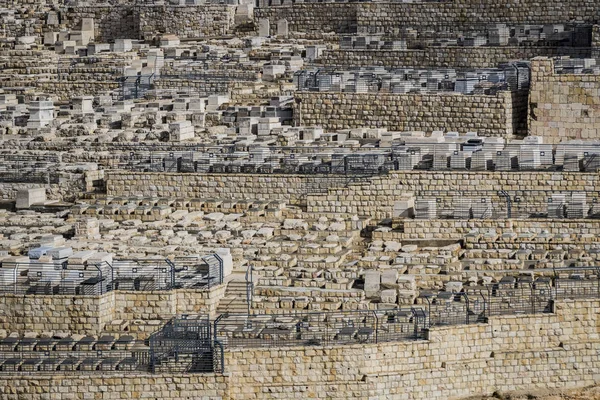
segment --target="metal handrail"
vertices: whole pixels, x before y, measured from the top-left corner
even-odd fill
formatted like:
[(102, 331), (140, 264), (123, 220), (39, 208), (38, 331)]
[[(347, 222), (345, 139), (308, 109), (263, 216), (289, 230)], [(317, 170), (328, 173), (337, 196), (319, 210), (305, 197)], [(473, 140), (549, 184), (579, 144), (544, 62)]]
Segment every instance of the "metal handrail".
[(251, 313), (251, 304), (253, 300), (254, 283), (253, 282), (253, 273), (254, 267), (250, 264), (249, 264), (245, 274), (246, 286), (247, 308), (249, 316)]

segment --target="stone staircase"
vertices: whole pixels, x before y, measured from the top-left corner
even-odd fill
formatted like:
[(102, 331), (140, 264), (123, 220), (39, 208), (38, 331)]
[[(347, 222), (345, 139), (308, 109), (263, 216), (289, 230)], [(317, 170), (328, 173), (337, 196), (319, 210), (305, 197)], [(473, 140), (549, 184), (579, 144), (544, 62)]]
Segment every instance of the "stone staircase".
[(220, 301), (217, 309), (217, 313), (222, 314), (226, 313), (235, 314), (248, 314), (247, 289), (246, 280), (243, 278), (235, 278), (228, 282), (225, 295)]

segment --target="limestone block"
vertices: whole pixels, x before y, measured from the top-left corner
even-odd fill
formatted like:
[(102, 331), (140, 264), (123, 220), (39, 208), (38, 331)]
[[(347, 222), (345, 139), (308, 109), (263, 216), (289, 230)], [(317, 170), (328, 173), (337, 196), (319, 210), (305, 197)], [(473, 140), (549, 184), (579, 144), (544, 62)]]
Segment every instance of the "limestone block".
[(380, 297), (382, 302), (385, 303), (396, 303), (397, 299), (397, 291), (394, 289), (389, 289), (385, 290), (382, 290), (381, 293)]
[(367, 297), (378, 297), (381, 285), (381, 272), (373, 270), (368, 270), (365, 274), (365, 278), (364, 289)]
[(24, 208), (29, 208), (31, 205), (36, 204), (44, 203), (46, 200), (46, 192), (45, 188), (31, 188), (29, 189), (19, 190), (17, 193), (16, 207), (19, 209)]
[(397, 270), (393, 269), (389, 269), (384, 271), (381, 273), (381, 282), (382, 286), (387, 287), (391, 287), (388, 285), (394, 285), (395, 287), (398, 278), (398, 274)]

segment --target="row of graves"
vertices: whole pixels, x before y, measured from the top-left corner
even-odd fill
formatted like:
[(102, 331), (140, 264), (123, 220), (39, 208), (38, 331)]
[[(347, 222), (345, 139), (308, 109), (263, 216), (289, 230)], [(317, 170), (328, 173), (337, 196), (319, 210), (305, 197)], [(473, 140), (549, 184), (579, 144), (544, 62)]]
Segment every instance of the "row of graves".
[(384, 67), (364, 67), (351, 70), (343, 68), (334, 68), (302, 70), (294, 73), (294, 82), (300, 91), (373, 93), (380, 92), (401, 94), (406, 93), (422, 93), (455, 92), (463, 94), (481, 94), (501, 90), (517, 90), (529, 87), (530, 71), (528, 62), (512, 62), (503, 64), (494, 69), (458, 70), (453, 68), (425, 69), (404, 68), (388, 69)]
[[(139, 151), (121, 155), (118, 162), (123, 169), (152, 172), (255, 173), (291, 173), (376, 174), (396, 170), (436, 170), (513, 171), (544, 170), (575, 172), (594, 172), (600, 168), (600, 145), (594, 140), (567, 140), (557, 144), (545, 144), (542, 137), (528, 136), (521, 140), (507, 141), (503, 138), (481, 137), (475, 132), (464, 133), (435, 131), (428, 135), (420, 131), (396, 132), (380, 129), (351, 129), (328, 133), (317, 127), (289, 127), (277, 126), (266, 130), (271, 136), (247, 136), (230, 144), (207, 146), (169, 151)], [(268, 122), (266, 118), (259, 120), (259, 126)]]
[(29, 250), (27, 256), (5, 256), (0, 259), (0, 291), (7, 294), (68, 295), (101, 295), (112, 290), (149, 291), (183, 288), (203, 290), (222, 283), (224, 278), (223, 260), (219, 254), (198, 255), (171, 259), (158, 257), (146, 259), (120, 260), (113, 259), (113, 254), (91, 250), (73, 252), (71, 247), (55, 247), (43, 245)]

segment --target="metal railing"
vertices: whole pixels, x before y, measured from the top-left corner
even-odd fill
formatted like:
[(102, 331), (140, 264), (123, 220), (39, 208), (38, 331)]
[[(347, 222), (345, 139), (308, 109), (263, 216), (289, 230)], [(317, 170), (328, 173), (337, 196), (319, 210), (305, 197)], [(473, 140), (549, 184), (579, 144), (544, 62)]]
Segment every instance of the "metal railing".
[(145, 341), (136, 340), (131, 336), (122, 336), (118, 338), (108, 335), (99, 337), (87, 336), (78, 340), (71, 337), (27, 338), (8, 337), (0, 340), (0, 374), (26, 374), (43, 372), (67, 374), (76, 373), (108, 373), (149, 372), (151, 367), (148, 347)]
[(169, 290), (174, 287), (174, 272), (173, 267), (163, 259), (137, 259), (133, 260), (124, 260), (114, 261), (112, 265), (114, 270), (113, 287), (116, 290), (131, 290), (140, 291)]
[(248, 316), (249, 314), (250, 316), (253, 299), (254, 291), (254, 285), (253, 274), (254, 268), (252, 265), (248, 265), (245, 275), (246, 289), (246, 294), (247, 308)]
[(58, 183), (59, 176), (57, 171), (59, 160), (57, 156), (49, 154), (40, 155), (26, 154), (0, 154), (0, 182), (21, 182), (34, 183), (51, 184)]
[[(373, 147), (344, 147), (344, 141), (335, 145), (329, 144), (301, 147), (281, 147), (277, 146), (253, 147), (231, 145), (222, 147), (208, 146), (167, 146), (157, 145), (157, 150), (149, 150), (147, 146), (122, 146), (125, 152), (99, 161), (104, 167), (146, 172), (216, 173), (291, 174), (374, 174), (392, 171), (428, 170), (439, 171), (539, 171), (596, 172), (600, 170), (600, 144), (595, 142), (554, 144), (505, 143), (482, 137), (468, 136), (445, 142), (434, 140), (403, 138), (401, 132), (393, 132), (389, 147), (381, 147), (380, 139), (374, 140)], [(349, 139), (365, 140), (355, 134), (350, 134)]]
[(553, 292), (556, 299), (571, 299), (594, 298), (600, 298), (600, 267), (590, 267), (586, 268), (557, 268), (554, 270), (553, 287)]
[(363, 311), (345, 311), (322, 313), (247, 315), (234, 315), (228, 314), (222, 315), (214, 321), (214, 339), (222, 343), (224, 347), (272, 347), (313, 345), (318, 346), (337, 345), (359, 343), (374, 343), (405, 340), (415, 340), (421, 338), (419, 328), (423, 323), (420, 316), (411, 309), (402, 310), (395, 309), (391, 310)]
[(41, 262), (33, 260), (29, 262), (3, 262), (0, 271), (0, 293), (24, 295), (32, 294), (39, 295), (100, 295), (112, 290), (112, 266), (108, 263), (100, 263), (84, 265), (70, 265), (67, 261)]
[(160, 331), (153, 333), (149, 339), (151, 367), (153, 373), (203, 373), (213, 372), (222, 373), (224, 369), (224, 363), (223, 346), (218, 342), (212, 340), (210, 319), (206, 316), (195, 317), (186, 315), (170, 320)]
[(163, 291), (182, 288), (200, 290), (207, 290), (224, 282), (223, 261), (217, 253), (199, 257), (177, 257), (172, 259), (141, 259), (79, 264), (69, 263), (67, 259), (48, 262), (40, 262), (36, 260), (30, 260), (26, 262), (4, 261), (0, 269), (0, 293), (24, 295), (69, 295), (98, 296), (113, 290), (138, 291)]
[[(362, 67), (349, 68), (345, 66), (331, 66), (315, 69), (294, 72), (293, 81), (299, 91), (340, 92), (373, 93), (379, 92), (400, 94), (409, 93), (434, 93), (445, 92), (466, 94), (494, 94), (498, 91), (515, 91), (528, 88), (530, 80), (530, 65), (526, 62), (514, 62), (501, 65), (497, 68), (463, 70), (451, 68), (429, 69), (404, 68)], [(353, 50), (367, 50), (369, 45), (365, 42), (368, 36), (356, 41), (351, 37)], [(383, 42), (375, 41), (378, 45)]]
[(563, 219), (595, 219), (600, 218), (600, 199), (597, 192), (573, 191), (514, 190), (508, 191), (503, 190), (499, 191), (484, 190), (480, 191), (456, 190), (449, 196), (447, 192), (426, 190), (416, 192), (413, 210), (415, 219), (519, 219), (540, 218)]

